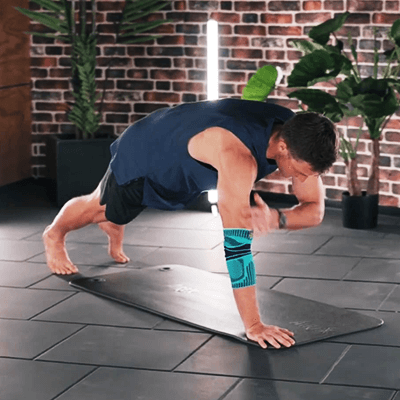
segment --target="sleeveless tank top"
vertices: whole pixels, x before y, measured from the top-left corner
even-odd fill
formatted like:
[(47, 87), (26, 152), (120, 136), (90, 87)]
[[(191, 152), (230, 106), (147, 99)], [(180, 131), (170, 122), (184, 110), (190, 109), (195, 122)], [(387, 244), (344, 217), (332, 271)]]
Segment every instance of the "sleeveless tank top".
[(196, 134), (211, 127), (221, 127), (227, 129), (240, 139), (251, 152), (257, 162), (258, 168), (257, 181), (277, 169), (275, 162), (266, 158), (267, 149), (274, 122), (285, 122), (295, 115), (291, 110), (277, 105), (239, 99), (221, 99), (223, 100), (186, 103), (172, 107), (159, 109), (127, 128), (111, 146), (111, 157), (110, 167), (119, 185), (124, 185), (140, 177), (144, 178), (143, 205), (157, 209), (174, 210), (183, 209), (203, 192), (217, 187), (218, 172), (212, 167), (193, 159), (188, 152), (188, 142)]

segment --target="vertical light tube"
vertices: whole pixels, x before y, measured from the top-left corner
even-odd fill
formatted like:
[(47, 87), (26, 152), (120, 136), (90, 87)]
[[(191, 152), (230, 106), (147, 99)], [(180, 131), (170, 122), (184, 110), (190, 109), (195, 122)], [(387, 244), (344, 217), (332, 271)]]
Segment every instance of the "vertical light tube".
[(218, 22), (214, 20), (209, 20), (207, 23), (207, 100), (217, 100), (219, 96), (218, 85), (218, 44), (219, 40), (218, 35)]

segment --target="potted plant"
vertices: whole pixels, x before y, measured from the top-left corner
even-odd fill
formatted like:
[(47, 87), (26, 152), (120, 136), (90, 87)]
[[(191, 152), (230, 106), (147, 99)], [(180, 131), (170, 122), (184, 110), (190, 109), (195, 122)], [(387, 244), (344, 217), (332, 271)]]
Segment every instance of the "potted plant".
[[(292, 41), (293, 46), (304, 53), (300, 60), (296, 63), (288, 79), (288, 88), (301, 88), (287, 95), (291, 98), (296, 98), (302, 103), (308, 106), (307, 110), (323, 114), (335, 122), (339, 122), (346, 118), (358, 116), (363, 120), (357, 136), (353, 141), (342, 135), (340, 139), (340, 153), (346, 165), (348, 181), (348, 190), (342, 194), (343, 224), (347, 228), (366, 229), (376, 227), (378, 215), (379, 187), (379, 164), (380, 148), (379, 141), (383, 130), (393, 114), (399, 109), (399, 102), (395, 92), (400, 92), (400, 85), (397, 80), (400, 69), (400, 19), (395, 21), (388, 32), (388, 38), (393, 45), (393, 49), (383, 52), (387, 62), (384, 68), (378, 67), (380, 56), (375, 46), (374, 53), (374, 64), (372, 76), (361, 76), (358, 63), (358, 56), (350, 34), (348, 38), (349, 51), (344, 50), (344, 44), (335, 34), (343, 25), (350, 13), (346, 12), (311, 29), (308, 34), (311, 40), (298, 40)], [(367, 188), (363, 190), (357, 174), (357, 147), (364, 124), (366, 126), (372, 145), (372, 155)], [(308, 88), (319, 82), (328, 82), (335, 90), (327, 92), (314, 88)], [(374, 44), (377, 33), (374, 29)], [(333, 35), (332, 43), (328, 43)]]
[[(53, 0), (31, 0), (42, 7), (42, 11), (33, 11), (17, 7), (16, 9), (34, 21), (38, 22), (51, 30), (51, 32), (29, 32), (29, 34), (51, 38), (69, 45), (71, 49), (70, 57), (72, 70), (71, 74), (72, 94), (75, 102), (66, 104), (67, 119), (73, 124), (74, 132), (70, 134), (49, 135), (47, 150), (50, 176), (56, 183), (57, 204), (61, 206), (71, 198), (91, 192), (96, 186), (105, 172), (110, 160), (109, 146), (114, 139), (101, 130), (102, 109), (108, 76), (107, 71), (102, 95), (99, 91), (96, 82), (96, 65), (97, 45), (99, 34), (96, 24), (96, 0), (57, 1)], [(142, 18), (165, 7), (169, 2), (158, 0), (126, 0), (121, 16), (114, 25), (116, 36), (116, 43), (128, 44), (143, 42), (158, 38), (162, 36), (136, 36), (172, 20), (162, 20), (143, 22)], [(109, 68), (114, 59), (110, 58)]]

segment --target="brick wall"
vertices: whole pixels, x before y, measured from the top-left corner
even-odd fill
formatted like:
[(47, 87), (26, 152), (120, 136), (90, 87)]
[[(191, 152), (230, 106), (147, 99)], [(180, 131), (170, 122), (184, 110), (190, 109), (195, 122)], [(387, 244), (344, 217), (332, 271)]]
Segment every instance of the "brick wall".
[[(361, 57), (362, 71), (369, 74), (372, 68), (373, 42), (372, 26), (378, 27), (378, 42), (381, 50), (388, 47), (382, 36), (396, 19), (400, 18), (399, 1), (360, 1), (356, 0), (294, 1), (197, 1), (181, 0), (171, 1), (168, 7), (150, 18), (171, 18), (175, 22), (159, 27), (156, 32), (166, 35), (155, 42), (126, 46), (113, 44), (112, 24), (115, 15), (123, 6), (123, 1), (97, 0), (98, 15), (97, 20), (101, 32), (97, 74), (100, 88), (104, 83), (106, 66), (110, 57), (115, 57), (115, 62), (107, 88), (103, 121), (104, 131), (117, 135), (134, 122), (158, 108), (185, 102), (206, 100), (206, 22), (210, 17), (219, 21), (220, 43), (220, 98), (231, 97), (240, 98), (243, 88), (251, 76), (258, 68), (270, 63), (281, 67), (286, 75), (281, 85), (272, 93), (269, 100), (298, 111), (297, 101), (287, 99), (286, 79), (301, 54), (287, 44), (291, 39), (307, 38), (306, 34), (311, 27), (347, 10), (354, 13), (338, 36), (347, 38), (347, 32), (351, 31)], [(71, 100), (70, 87), (68, 79), (70, 71), (67, 47), (48, 39), (33, 38), (31, 52), (32, 94), (33, 101), (32, 150), (34, 176), (46, 176), (44, 135), (51, 133), (71, 132), (71, 126), (66, 119), (64, 102)], [(391, 119), (384, 132), (381, 144), (381, 204), (400, 207), (400, 112)], [(326, 189), (326, 198), (339, 200), (347, 184), (343, 161), (338, 161), (323, 178)], [(260, 183), (259, 188), (281, 193), (291, 193), (291, 183), (276, 173)], [(370, 144), (365, 133), (360, 141), (360, 176), (366, 180), (370, 150)], [(339, 129), (347, 131), (350, 136), (355, 136), (360, 122), (358, 118), (351, 118), (347, 127), (339, 124)], [(31, 2), (31, 9), (38, 9), (35, 4)]]

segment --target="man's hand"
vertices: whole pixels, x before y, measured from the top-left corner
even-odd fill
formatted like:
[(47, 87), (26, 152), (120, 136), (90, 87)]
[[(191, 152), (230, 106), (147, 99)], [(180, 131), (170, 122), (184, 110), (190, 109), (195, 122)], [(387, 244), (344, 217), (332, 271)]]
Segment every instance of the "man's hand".
[(258, 322), (246, 330), (246, 335), (248, 339), (259, 343), (262, 348), (266, 349), (267, 347), (266, 341), (274, 347), (278, 349), (281, 348), (281, 344), (286, 347), (290, 347), (296, 343), (293, 338), (294, 333), (286, 329), (280, 328), (276, 326), (269, 326), (265, 325), (261, 322)]
[(268, 206), (256, 192), (254, 198), (256, 205), (250, 208), (254, 237), (258, 237), (262, 235), (268, 234), (270, 232), (279, 228), (279, 215), (276, 209), (270, 209)]

